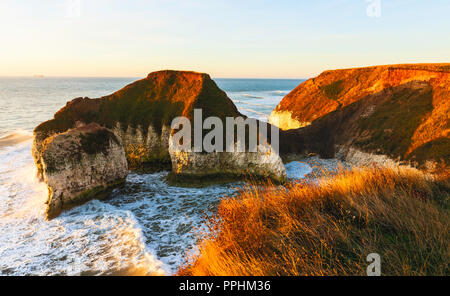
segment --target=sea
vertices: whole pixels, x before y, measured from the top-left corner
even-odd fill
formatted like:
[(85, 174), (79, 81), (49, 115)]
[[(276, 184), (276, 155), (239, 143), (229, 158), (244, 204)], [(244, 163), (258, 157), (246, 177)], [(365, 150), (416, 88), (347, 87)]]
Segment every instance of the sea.
[[(213, 213), (221, 199), (232, 197), (243, 183), (239, 182), (198, 188), (186, 188), (167, 185), (166, 178), (168, 172), (148, 173), (130, 172), (124, 186), (113, 191), (107, 200), (94, 200), (66, 212), (49, 222), (45, 218), (45, 203), (48, 194), (46, 186), (36, 179), (36, 170), (31, 154), (32, 131), (39, 123), (52, 118), (54, 113), (72, 99), (78, 97), (97, 98), (114, 92), (139, 78), (29, 78), (0, 78), (0, 275), (171, 275), (196, 254), (196, 247), (200, 237), (205, 231), (205, 217)], [(299, 79), (214, 79), (220, 88), (224, 90), (244, 115), (266, 121), (271, 112), (283, 97), (303, 81)], [(286, 165), (289, 179), (300, 179), (312, 171), (308, 163), (294, 162)]]

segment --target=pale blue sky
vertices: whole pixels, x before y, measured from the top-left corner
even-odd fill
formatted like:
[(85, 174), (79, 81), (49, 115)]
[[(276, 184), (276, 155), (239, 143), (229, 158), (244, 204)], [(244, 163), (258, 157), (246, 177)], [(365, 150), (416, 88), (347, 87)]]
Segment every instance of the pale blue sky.
[(257, 77), (304, 78), (313, 76), (327, 69), (383, 64), (427, 62), (450, 62), (450, 0), (381, 0), (381, 17), (368, 17), (366, 10), (369, 3), (365, 0), (306, 1), (282, 0), (275, 1), (257, 0), (146, 0), (81, 0), (81, 14), (76, 18), (76, 9), (68, 12), (68, 3), (78, 0), (0, 0), (0, 75), (7, 76), (43, 74), (49, 76), (126, 76), (141, 77), (152, 71), (163, 69), (193, 70), (210, 73), (214, 77)]

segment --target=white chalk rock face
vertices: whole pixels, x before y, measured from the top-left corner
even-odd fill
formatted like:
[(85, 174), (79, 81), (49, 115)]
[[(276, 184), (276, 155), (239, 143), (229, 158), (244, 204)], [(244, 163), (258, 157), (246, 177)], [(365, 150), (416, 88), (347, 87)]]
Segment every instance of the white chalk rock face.
[(130, 169), (137, 168), (144, 165), (166, 164), (170, 164), (170, 156), (168, 152), (168, 144), (170, 132), (171, 131), (170, 126), (163, 125), (160, 133), (157, 133), (155, 128), (150, 124), (146, 133), (141, 125), (136, 127), (128, 126), (124, 127), (118, 122), (113, 129), (114, 134), (121, 139)]
[(48, 138), (43, 142), (39, 154), (35, 156), (35, 161), (42, 165), (42, 176), (49, 189), (47, 215), (50, 219), (56, 217), (64, 210), (83, 203), (94, 198), (101, 198), (106, 196), (112, 188), (123, 183), (128, 173), (128, 167), (124, 149), (120, 141), (111, 130), (92, 123)]
[[(169, 143), (169, 151), (172, 162), (172, 171), (175, 175), (182, 176), (198, 177), (215, 175), (218, 176), (233, 176), (240, 177), (245, 175), (265, 178), (269, 178), (276, 181), (284, 181), (286, 178), (286, 170), (280, 156), (269, 146), (260, 145), (257, 152), (221, 152), (201, 153), (189, 151), (182, 151), (176, 144), (171, 136)], [(238, 144), (235, 142), (235, 151), (237, 151)]]
[(395, 160), (391, 158), (386, 155), (379, 155), (372, 153), (368, 153), (360, 150), (353, 147), (339, 146), (337, 154), (338, 157), (355, 166), (366, 167), (374, 166), (375, 165), (385, 167), (397, 167), (401, 164), (399, 160)]
[(271, 124), (278, 127), (283, 130), (297, 129), (300, 128), (307, 126), (311, 124), (310, 122), (301, 122), (294, 118), (293, 117), (291, 112), (289, 111), (277, 111), (273, 110), (271, 114), (269, 120), (270, 124)]

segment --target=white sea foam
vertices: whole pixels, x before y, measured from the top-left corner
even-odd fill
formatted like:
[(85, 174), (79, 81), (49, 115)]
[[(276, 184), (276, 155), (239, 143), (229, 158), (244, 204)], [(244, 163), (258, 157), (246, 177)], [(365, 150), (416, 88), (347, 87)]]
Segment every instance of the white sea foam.
[(250, 103), (243, 101), (237, 100), (233, 100), (234, 103), (243, 104), (253, 106), (267, 108), (271, 108), (274, 106), (267, 104), (262, 104)]
[[(142, 273), (157, 274), (174, 272), (178, 266), (184, 262), (185, 251), (192, 249), (198, 241), (194, 229), (203, 227), (203, 215), (211, 212), (222, 197), (234, 193), (236, 184), (211, 186), (204, 188), (185, 188), (169, 186), (165, 180), (166, 172), (151, 174), (130, 173), (125, 187), (114, 192), (111, 199), (104, 201), (95, 200), (73, 209), (50, 221), (44, 220), (45, 202), (48, 194), (46, 186), (35, 179), (35, 167), (30, 155), (31, 141), (11, 147), (0, 149), (0, 275), (60, 275)], [(289, 178), (302, 178), (309, 170), (307, 165), (300, 163), (287, 164)]]
[(249, 94), (243, 94), (244, 97), (251, 98), (260, 99), (264, 99), (264, 97), (262, 96), (253, 95)]
[[(31, 155), (31, 132), (16, 129), (23, 128), (30, 131), (38, 124), (50, 118), (69, 99), (80, 96), (101, 97), (122, 87), (135, 79), (96, 79), (50, 78), (43, 80), (0, 79), (0, 137), (5, 145), (0, 145), (0, 275), (57, 275), (102, 274), (171, 274), (185, 261), (185, 252), (193, 249), (198, 241), (194, 229), (203, 227), (204, 213), (211, 213), (222, 197), (234, 194), (237, 184), (211, 186), (204, 188), (184, 188), (169, 186), (165, 180), (167, 173), (143, 174), (130, 173), (124, 187), (114, 191), (110, 199), (102, 201), (92, 201), (64, 213), (59, 217), (48, 222), (44, 218), (46, 201), (48, 193), (45, 184), (37, 182), (35, 178), (35, 168)], [(256, 91), (254, 87), (247, 90), (232, 92), (227, 89), (230, 97), (238, 101), (236, 105), (244, 114), (265, 120), (287, 91)], [(290, 179), (302, 178), (308, 170), (307, 166), (287, 164), (287, 169)], [(290, 82), (288, 87), (277, 82), (273, 89), (293, 88), (298, 82)], [(247, 89), (248, 81), (244, 80), (231, 83), (244, 83), (242, 89)], [(241, 108), (251, 104), (253, 109), (245, 110)], [(18, 131), (8, 134), (12, 130)]]
[(153, 256), (145, 244), (140, 225), (130, 211), (121, 210), (99, 201), (93, 201), (64, 214), (60, 217), (51, 221), (46, 221), (44, 217), (47, 189), (45, 185), (36, 181), (35, 177), (35, 169), (30, 154), (30, 142), (0, 150), (0, 275), (62, 275), (132, 273), (147, 274), (164, 274), (163, 264)]

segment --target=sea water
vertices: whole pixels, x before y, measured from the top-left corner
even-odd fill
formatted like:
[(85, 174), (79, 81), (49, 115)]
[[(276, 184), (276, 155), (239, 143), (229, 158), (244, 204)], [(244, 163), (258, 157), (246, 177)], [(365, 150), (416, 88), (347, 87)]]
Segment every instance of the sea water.
[[(242, 183), (234, 183), (197, 188), (186, 188), (170, 186), (166, 181), (167, 172), (144, 174), (130, 172), (124, 186), (113, 191), (109, 199), (101, 201), (94, 200), (73, 209), (50, 221), (44, 220), (45, 202), (48, 194), (46, 186), (35, 179), (36, 171), (30, 151), (33, 128), (40, 123), (51, 118), (67, 101), (80, 96), (93, 98), (107, 95), (138, 79), (136, 78), (0, 78), (0, 275), (81, 275), (142, 274), (157, 275), (174, 273), (190, 253), (195, 251), (198, 235), (204, 226), (204, 216), (213, 213), (220, 200), (233, 195)], [(269, 114), (285, 95), (299, 84), (301, 80), (254, 79), (215, 79), (218, 86), (224, 90), (237, 106), (240, 112), (248, 116), (267, 121)], [(286, 166), (290, 178), (301, 178), (312, 170), (308, 163), (294, 162)]]

